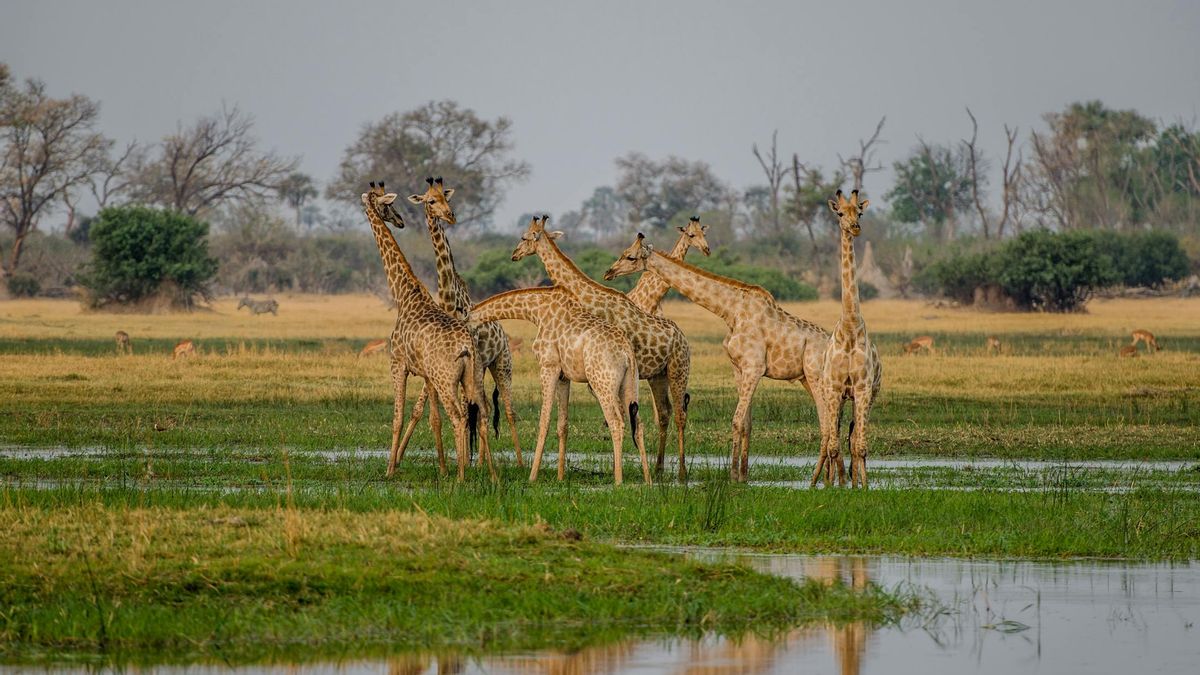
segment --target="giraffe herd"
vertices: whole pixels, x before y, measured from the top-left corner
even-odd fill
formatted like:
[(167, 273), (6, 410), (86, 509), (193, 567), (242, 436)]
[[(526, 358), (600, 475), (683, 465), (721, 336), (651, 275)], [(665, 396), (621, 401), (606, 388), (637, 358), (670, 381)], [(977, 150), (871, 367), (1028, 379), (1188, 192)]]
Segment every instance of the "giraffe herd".
[[(496, 433), (502, 398), (518, 464), (523, 466), (511, 402), (512, 357), (509, 340), (497, 321), (516, 318), (537, 324), (538, 334), (531, 347), (539, 366), (543, 402), (529, 480), (537, 479), (553, 405), (558, 404), (558, 479), (564, 478), (570, 382), (585, 382), (600, 405), (612, 439), (615, 483), (622, 483), (622, 447), (626, 422), (642, 463), (643, 482), (653, 482), (638, 416), (637, 380), (648, 380), (659, 437), (655, 471), (662, 472), (670, 422), (674, 418), (679, 480), (687, 480), (685, 442), (691, 361), (689, 342), (677, 325), (662, 315), (661, 300), (672, 287), (725, 321), (730, 330), (723, 344), (733, 366), (739, 396), (732, 423), (730, 477), (737, 481), (747, 481), (752, 397), (762, 377), (802, 383), (816, 404), (821, 435), (817, 467), (811, 481), (845, 485), (845, 470), (840, 453), (840, 425), (844, 401), (853, 401), (849, 438), (851, 486), (866, 488), (867, 427), (870, 409), (882, 383), (878, 353), (868, 337), (854, 277), (852, 240), (860, 231), (858, 219), (869, 204), (854, 191), (848, 200), (840, 190), (828, 206), (838, 215), (842, 236), (843, 314), (833, 334), (786, 312), (765, 289), (701, 270), (682, 260), (691, 247), (708, 256), (707, 228), (693, 216), (668, 254), (654, 250), (641, 234), (604, 275), (606, 279), (643, 271), (638, 284), (626, 295), (590, 279), (555, 243), (564, 233), (547, 229), (548, 216), (534, 217), (512, 253), (513, 262), (532, 255), (539, 258), (554, 286), (506, 292), (475, 304), (456, 268), (444, 228), (457, 222), (450, 201), (455, 191), (430, 176), (425, 192), (407, 198), (423, 208), (437, 266), (437, 301), (416, 278), (388, 225), (403, 229), (404, 220), (392, 205), (397, 197), (375, 182), (360, 197), (383, 261), (398, 318), (389, 343), (394, 390), (393, 432), (387, 475), (392, 476), (427, 402), (441, 471), (446, 471), (441, 444), (439, 402), (454, 425), (459, 481), (463, 476), (475, 438), (495, 480), (485, 426), (478, 419), (492, 409)], [(420, 376), (426, 381), (402, 440), (407, 376)], [(495, 386), (490, 407), (483, 389), (483, 371), (490, 371)]]

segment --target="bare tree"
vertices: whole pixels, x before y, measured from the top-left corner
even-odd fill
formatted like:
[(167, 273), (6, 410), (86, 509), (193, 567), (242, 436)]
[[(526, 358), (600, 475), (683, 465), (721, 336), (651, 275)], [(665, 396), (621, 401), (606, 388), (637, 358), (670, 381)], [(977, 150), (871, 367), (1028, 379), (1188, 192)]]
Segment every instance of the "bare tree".
[[(70, 192), (87, 181), (111, 143), (94, 129), (99, 111), (98, 103), (78, 94), (64, 99), (52, 99), (46, 94), (44, 82), (31, 79), (20, 89), (3, 88), (0, 92), (0, 219), (14, 234), (13, 243), (2, 269), (5, 277), (11, 276), (19, 267), (24, 240), (36, 228), (39, 218), (47, 207), (63, 201)], [(4, 80), (8, 69), (2, 69), (0, 80)]]
[(829, 211), (825, 206), (830, 194), (841, 188), (847, 179), (845, 172), (839, 169), (827, 180), (820, 168), (812, 167), (800, 162), (797, 154), (793, 154), (791, 174), (793, 182), (790, 209), (792, 218), (804, 225), (809, 236), (812, 259), (816, 270), (824, 269), (824, 253), (832, 250), (834, 238), (825, 236), (832, 232), (823, 232), (819, 241), (813, 226), (823, 221), (827, 227), (836, 227), (836, 222), (829, 217)]
[(139, 165), (135, 195), (140, 200), (192, 215), (210, 210), (225, 202), (265, 198), (276, 190), (285, 177), (297, 167), (299, 160), (281, 158), (273, 152), (259, 150), (257, 138), (253, 134), (253, 118), (234, 107), (200, 119), (189, 128), (180, 126), (175, 133), (164, 138), (157, 149), (157, 157)]
[[(488, 224), (508, 187), (526, 179), (530, 172), (529, 163), (513, 157), (512, 121), (504, 116), (489, 120), (451, 100), (430, 102), (414, 110), (393, 113), (376, 122), (364, 126), (355, 142), (346, 148), (337, 176), (325, 186), (325, 198), (355, 205), (368, 181), (385, 177), (388, 185), (417, 192), (424, 190), (426, 177), (444, 176), (446, 185), (454, 188), (454, 210), (459, 227), (472, 223)], [(424, 213), (401, 201), (412, 216), (422, 223)]]
[(882, 170), (883, 166), (875, 161), (875, 145), (885, 142), (879, 138), (886, 121), (886, 115), (879, 121), (872, 135), (866, 140), (859, 139), (859, 150), (857, 154), (846, 158), (839, 155), (839, 160), (843, 168), (853, 180), (853, 189), (862, 192), (865, 174)]
[(782, 183), (788, 171), (784, 163), (779, 160), (777, 153), (777, 129), (772, 134), (772, 139), (769, 152), (766, 158), (761, 154), (756, 144), (752, 144), (752, 151), (764, 172), (769, 189), (770, 209), (770, 216), (772, 224), (772, 231), (777, 235), (781, 232), (780, 221), (781, 210), (779, 200)]
[(144, 162), (145, 149), (134, 140), (126, 145), (124, 151), (119, 155), (114, 157), (106, 154), (95, 172), (89, 178), (90, 191), (99, 209), (104, 209), (115, 200), (130, 193), (134, 187), (136, 177), (132, 170), (136, 166)]

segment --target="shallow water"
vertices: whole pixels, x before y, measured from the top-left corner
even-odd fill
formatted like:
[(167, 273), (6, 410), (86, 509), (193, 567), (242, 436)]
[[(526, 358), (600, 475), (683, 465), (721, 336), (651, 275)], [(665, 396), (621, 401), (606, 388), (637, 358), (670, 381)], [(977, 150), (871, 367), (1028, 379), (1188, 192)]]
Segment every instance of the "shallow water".
[[(563, 653), (554, 651), (474, 657), (446, 655), (408, 655), (389, 659), (239, 668), (246, 673), (292, 673), (298, 670), (350, 673), (557, 673), (568, 674), (615, 673), (662, 674), (841, 673), (845, 675), (928, 673), (1194, 673), (1200, 663), (1200, 565), (1084, 561), (1068, 562), (994, 561), (891, 557), (760, 555), (701, 549), (676, 550), (681, 554), (707, 559), (741, 559), (761, 570), (795, 578), (841, 579), (857, 587), (872, 582), (887, 587), (910, 583), (929, 590), (942, 610), (907, 619), (899, 625), (874, 627), (860, 623), (806, 627), (775, 639), (749, 637), (736, 641), (721, 638), (638, 640)], [(159, 672), (215, 672), (225, 667), (196, 666), (152, 668)]]

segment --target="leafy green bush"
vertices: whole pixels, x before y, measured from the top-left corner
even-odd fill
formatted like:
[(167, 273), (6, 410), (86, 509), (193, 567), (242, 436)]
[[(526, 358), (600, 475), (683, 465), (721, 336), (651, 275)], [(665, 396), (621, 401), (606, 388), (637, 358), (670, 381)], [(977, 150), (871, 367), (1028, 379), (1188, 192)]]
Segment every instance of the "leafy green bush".
[(511, 261), (511, 251), (497, 248), (484, 251), (480, 253), (475, 265), (466, 270), (460, 270), (460, 274), (466, 283), (474, 300), (479, 301), (498, 293), (530, 285), (544, 275), (540, 260), (531, 256), (516, 262)]
[(957, 253), (931, 263), (919, 271), (913, 278), (913, 285), (919, 292), (927, 294), (940, 294), (964, 304), (972, 303), (975, 289), (981, 286), (994, 281), (994, 259), (990, 253), (977, 253), (971, 254)]
[(1111, 258), (1102, 252), (1092, 232), (1053, 233), (1046, 230), (1028, 231), (1008, 242), (1000, 249), (992, 254), (996, 256), (994, 279), (1020, 308), (1054, 312), (1067, 312), (1079, 310), (1094, 290), (1117, 282), (1119, 277)]
[(879, 294), (878, 288), (869, 282), (858, 282), (859, 290), (860, 300), (865, 301), (877, 298)]
[(10, 276), (7, 280), (7, 286), (8, 292), (13, 298), (28, 297), (34, 297), (40, 292), (41, 288), (40, 282), (33, 275), (18, 272)]
[(90, 290), (92, 304), (97, 307), (113, 303), (131, 305), (158, 299), (165, 300), (175, 308), (192, 309), (197, 295), (207, 297), (207, 284), (217, 272), (217, 261), (208, 255), (207, 224), (184, 214), (138, 206), (124, 206), (104, 209), (90, 226), (89, 237), (93, 245), (93, 256), (90, 268), (80, 281)]
[(1088, 233), (1093, 239), (1098, 250), (1110, 257), (1115, 267), (1120, 283), (1130, 287), (1140, 286), (1158, 288), (1166, 281), (1178, 280), (1188, 275), (1190, 268), (1189, 260), (1176, 235), (1162, 231), (1147, 231), (1124, 235), (1109, 231), (1093, 231)]

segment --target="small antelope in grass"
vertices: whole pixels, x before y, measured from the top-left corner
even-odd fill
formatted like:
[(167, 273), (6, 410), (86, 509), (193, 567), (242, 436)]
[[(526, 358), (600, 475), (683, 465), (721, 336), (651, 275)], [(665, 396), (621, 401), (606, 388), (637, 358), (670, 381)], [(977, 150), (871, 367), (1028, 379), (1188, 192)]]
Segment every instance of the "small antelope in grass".
[(116, 347), (119, 354), (127, 354), (132, 355), (133, 349), (130, 337), (128, 333), (122, 330), (118, 330), (115, 334)]
[(1132, 342), (1130, 346), (1136, 349), (1137, 343), (1144, 342), (1150, 352), (1157, 352), (1160, 348), (1153, 334), (1143, 329), (1132, 330)]
[(989, 336), (986, 341), (986, 349), (989, 354), (994, 353), (999, 355), (1002, 351), (1002, 345), (998, 337), (994, 336)]
[(1138, 356), (1138, 351), (1135, 345), (1128, 345), (1121, 348), (1118, 354), (1119, 357), (1126, 358), (1132, 358)]
[(904, 349), (904, 354), (912, 354), (923, 349), (931, 352), (933, 351), (934, 337), (925, 335), (914, 338)]
[(388, 340), (384, 339), (378, 339), (367, 342), (361, 350), (358, 355), (359, 358), (370, 356), (379, 353), (383, 353), (388, 345)]
[(178, 359), (181, 357), (191, 357), (196, 355), (196, 349), (193, 341), (189, 339), (181, 340), (174, 348), (173, 353), (173, 359)]
[(254, 300), (246, 296), (241, 299), (237, 307), (237, 312), (243, 307), (248, 307), (252, 315), (257, 315), (266, 313), (270, 313), (277, 316), (278, 302), (273, 299), (269, 299), (261, 301)]

